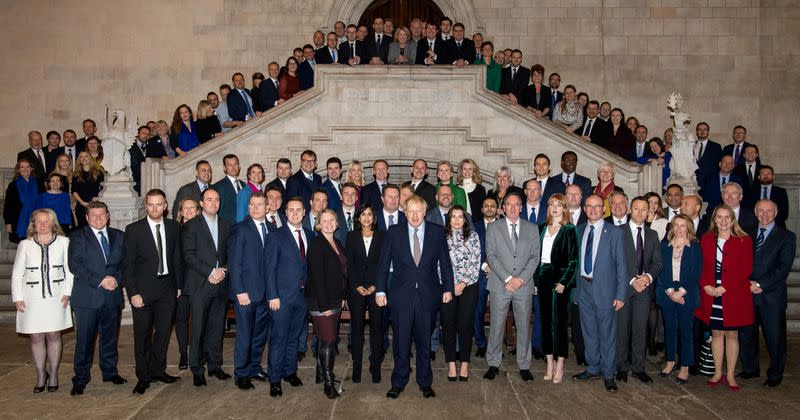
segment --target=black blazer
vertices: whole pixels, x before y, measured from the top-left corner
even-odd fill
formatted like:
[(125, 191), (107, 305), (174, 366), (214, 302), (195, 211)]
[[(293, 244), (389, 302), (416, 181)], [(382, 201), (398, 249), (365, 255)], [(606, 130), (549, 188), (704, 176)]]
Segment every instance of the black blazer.
[[(611, 123), (603, 120), (598, 116), (595, 120), (590, 132), (588, 133), (592, 143), (608, 149), (608, 147), (612, 129)], [(588, 122), (588, 117), (584, 117), (583, 125), (574, 133), (578, 135), (583, 135), (584, 128)]]
[[(758, 282), (763, 290), (762, 294), (753, 294), (754, 304), (779, 305), (783, 308), (787, 308), (787, 288), (786, 281), (791, 269), (795, 256), (796, 234), (776, 224), (765, 240), (760, 253), (753, 261), (753, 270), (749, 280)], [(754, 254), (758, 232), (758, 226), (754, 226), (746, 230), (753, 240), (753, 250)]]
[(151, 158), (161, 158), (167, 155), (166, 150), (163, 145), (159, 136), (154, 136), (149, 139), (147, 144), (146, 153), (146, 157)]
[(278, 90), (271, 78), (266, 78), (261, 84), (257, 93), (258, 101), (258, 105), (256, 109), (257, 112), (264, 112), (274, 107), (276, 102), (279, 98)]
[(368, 254), (363, 241), (362, 231), (355, 230), (347, 234), (347, 245), (346, 249), (347, 257), (347, 267), (348, 289), (354, 292), (356, 288), (360, 286), (368, 288), (376, 284), (377, 270), (377, 266), (380, 256), (384, 232), (379, 230), (373, 231), (373, 236), (370, 245), (369, 253)]
[[(759, 170), (761, 166), (760, 162), (757, 161), (754, 165), (753, 171), (753, 179), (751, 180), (747, 172), (747, 166), (746, 162), (741, 164), (737, 166), (733, 169), (732, 173), (737, 176), (742, 180), (741, 185), (743, 186), (744, 192), (746, 196), (751, 193), (753, 186), (759, 184), (758, 177)], [(718, 166), (719, 158), (714, 168), (710, 173), (718, 172)]]
[(435, 198), (436, 190), (434, 186), (426, 181), (423, 180), (418, 184), (416, 189), (413, 193), (421, 197), (426, 201), (428, 209), (432, 208), (436, 206), (436, 202)]
[(518, 98), (518, 104), (524, 107), (544, 111), (547, 107), (552, 111), (551, 104), (552, 96), (550, 88), (542, 84), (538, 102), (536, 99), (536, 89), (534, 84), (531, 84), (523, 88)]
[[(271, 181), (264, 187), (264, 192), (271, 185), (273, 185), (281, 192), (282, 196), (282, 204), (281, 208), (284, 208), (287, 200), (286, 193), (286, 189), (281, 181), (278, 177), (276, 177)], [(287, 180), (287, 184), (288, 186), (288, 182)]]
[[(332, 56), (328, 47), (325, 46), (315, 51), (315, 62), (318, 64), (334, 64)], [(337, 54), (341, 54), (337, 52)]]
[[(741, 146), (740, 152), (738, 158), (734, 160), (734, 165), (737, 166), (744, 163), (744, 149), (748, 146), (753, 145), (745, 140)], [(735, 143), (732, 143), (725, 146), (722, 150), (722, 155), (734, 156), (735, 148)]]
[[(435, 64), (452, 64), (452, 60), (450, 58), (450, 50), (446, 41), (442, 40), (438, 35), (434, 42), (434, 52), (436, 56)], [(425, 65), (425, 60), (428, 55), (428, 51), (430, 48), (428, 39), (424, 37), (418, 41), (417, 48), (417, 54), (415, 64), (420, 65)]]
[(454, 62), (460, 59), (464, 60), (469, 64), (473, 64), (476, 58), (476, 51), (474, 42), (470, 39), (466, 38), (463, 39), (460, 48), (452, 36), (447, 42), (449, 47), (451, 62)]
[(366, 57), (362, 57), (362, 64), (367, 64), (372, 57), (379, 57), (386, 65), (388, 57), (389, 46), (393, 41), (393, 37), (382, 34), (381, 42), (379, 46), (376, 42), (376, 34), (371, 30), (364, 41), (368, 55), (367, 56), (366, 63), (364, 63)]
[[(550, 256), (551, 260), (551, 264), (556, 272), (549, 276), (539, 276), (539, 270), (534, 278), (536, 286), (541, 290), (548, 289), (553, 289), (557, 283), (563, 285), (568, 288), (574, 286), (575, 282), (578, 260), (578, 239), (575, 226), (570, 223), (561, 227), (554, 240)], [(545, 234), (548, 228), (545, 224), (540, 226), (540, 249), (544, 240)]]
[(363, 187), (361, 191), (360, 202), (362, 206), (367, 203), (371, 204), (376, 212), (383, 206), (381, 198), (381, 193), (377, 181), (373, 181)]
[[(789, 205), (788, 194), (785, 188), (777, 186), (773, 184), (771, 187), (769, 199), (776, 203), (778, 211), (775, 222), (782, 227), (786, 227), (786, 221), (788, 217), (789, 210)], [(745, 198), (741, 205), (750, 209), (754, 209), (756, 202), (760, 199), (763, 187), (762, 185), (755, 183), (749, 191), (745, 190)]]
[(719, 166), (719, 162), (722, 156), (722, 148), (720, 144), (711, 140), (708, 140), (702, 155), (698, 162), (698, 168), (696, 172), (698, 181), (706, 178), (709, 174), (718, 172)]
[(184, 260), (186, 265), (183, 294), (192, 295), (203, 289), (216, 289), (214, 294), (221, 296), (228, 296), (229, 282), (227, 277), (221, 282), (217, 284), (209, 283), (208, 278), (215, 267), (227, 268), (227, 245), (231, 229), (230, 223), (221, 217), (217, 216), (217, 234), (218, 242), (215, 248), (212, 235), (205, 218), (201, 213), (184, 224), (181, 229), (182, 247)]
[[(308, 280), (305, 285), (305, 295), (309, 310), (322, 312), (334, 309), (340, 309), (343, 301), (346, 297), (346, 267), (342, 267), (338, 256), (326, 238), (321, 234), (312, 240), (308, 250), (307, 258), (308, 270)], [(345, 253), (345, 248), (335, 239), (339, 253)]]
[(167, 263), (168, 277), (164, 279), (157, 279), (158, 256), (156, 244), (146, 217), (127, 226), (125, 230), (124, 239), (123, 282), (129, 298), (139, 294), (146, 304), (153, 299), (160, 298), (183, 288), (183, 263), (180, 230), (180, 225), (173, 220), (162, 218), (162, 223), (166, 246), (163, 251), (166, 256)]
[[(662, 269), (661, 248), (657, 233), (648, 227), (643, 226), (644, 236), (644, 262), (643, 269), (644, 273), (650, 274), (654, 283)], [(635, 247), (635, 243), (630, 228), (630, 218), (628, 218), (628, 224), (619, 227), (624, 231), (624, 245), (626, 253), (627, 281), (630, 281), (637, 273), (637, 261)], [(626, 299), (634, 295), (635, 289), (629, 285), (627, 289)], [(654, 284), (651, 290), (655, 288)]]
[(470, 206), (472, 217), (473, 223), (479, 223), (483, 218), (482, 207), (483, 201), (486, 197), (486, 190), (483, 185), (477, 184), (474, 190), (470, 193), (466, 193), (468, 202)]
[(222, 131), (221, 126), (219, 120), (216, 116), (212, 115), (204, 119), (200, 119), (195, 122), (196, 126), (196, 134), (200, 143), (202, 144), (211, 140), (214, 136)]
[[(30, 162), (34, 171), (33, 175), (39, 179), (45, 179), (47, 174), (46, 169), (41, 160), (38, 159), (32, 148), (29, 148), (17, 154), (17, 162), (24, 159)], [(44, 147), (41, 151), (42, 158), (46, 160), (46, 155)]]
[(68, 251), (69, 270), (74, 274), (73, 286), (70, 303), (73, 307), (98, 309), (104, 305), (121, 307), (123, 303), (123, 292), (119, 287), (112, 291), (101, 288), (100, 284), (105, 276), (111, 276), (115, 278), (119, 286), (122, 282), (121, 268), (123, 256), (123, 232), (110, 227), (106, 229), (111, 252), (107, 262), (104, 257), (102, 248), (91, 227), (87, 225), (71, 233)]
[[(343, 64), (348, 64), (348, 60), (352, 57), (352, 53), (349, 40), (339, 44), (338, 51), (338, 63)], [(371, 57), (364, 42), (356, 40), (355, 43), (355, 52), (358, 57), (360, 57), (360, 65), (368, 64)]]
[(173, 220), (177, 220), (180, 210), (179, 206), (182, 199), (189, 197), (194, 199), (200, 203), (202, 194), (202, 193), (196, 179), (191, 182), (181, 186), (176, 194), (172, 209), (172, 216)]
[(501, 74), (501, 81), (499, 93), (502, 94), (506, 94), (513, 93), (518, 98), (522, 95), (522, 91), (530, 84), (530, 69), (520, 65), (518, 69), (515, 77), (512, 82), (511, 73), (511, 67), (503, 68)]

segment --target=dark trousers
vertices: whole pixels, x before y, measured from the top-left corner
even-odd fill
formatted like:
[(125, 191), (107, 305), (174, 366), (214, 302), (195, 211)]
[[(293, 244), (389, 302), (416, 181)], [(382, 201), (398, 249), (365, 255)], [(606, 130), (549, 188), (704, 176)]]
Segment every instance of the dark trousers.
[(408, 383), (410, 374), (410, 359), (412, 338), (415, 343), (416, 375), (417, 384), (422, 387), (432, 386), (432, 373), (430, 361), (430, 354), (431, 336), (436, 312), (428, 312), (423, 310), (419, 297), (415, 296), (411, 302), (394, 302), (396, 308), (403, 308), (393, 312), (392, 317), (394, 365), (391, 380), (392, 386), (402, 388)]
[(73, 384), (80, 385), (85, 385), (89, 383), (91, 378), (90, 374), (94, 356), (95, 338), (99, 334), (99, 363), (103, 379), (107, 379), (117, 374), (118, 352), (117, 346), (121, 308), (116, 306), (104, 306), (100, 308), (87, 308), (73, 307), (75, 318), (76, 346), (74, 357), (74, 371), (75, 375), (72, 379)]
[(166, 290), (159, 297), (146, 300), (141, 308), (132, 307), (134, 334), (134, 347), (137, 379), (141, 381), (150, 381), (152, 377), (164, 374), (166, 369), (166, 358), (176, 305), (175, 290)]
[(570, 303), (570, 289), (566, 289), (563, 293), (559, 294), (554, 289), (546, 288), (539, 288), (539, 297), (542, 339), (542, 351), (546, 354), (564, 358), (568, 357), (568, 323)]
[(470, 359), (472, 346), (472, 337), (474, 330), (474, 320), (475, 308), (477, 301), (479, 289), (478, 284), (474, 284), (464, 288), (463, 292), (460, 296), (456, 296), (449, 302), (442, 305), (440, 310), (441, 316), (441, 327), (445, 357), (446, 362), (452, 362), (456, 361), (456, 351), (459, 350), (460, 356), (460, 361), (469, 363)]
[(202, 359), (205, 354), (209, 371), (218, 371), (222, 365), (222, 343), (224, 331), (225, 314), (228, 300), (226, 296), (219, 293), (218, 287), (206, 287), (197, 291), (191, 297), (191, 315), (192, 323), (191, 342), (189, 358), (189, 365), (193, 373), (204, 373)]
[(645, 366), (647, 335), (647, 326), (650, 309), (650, 298), (653, 288), (649, 287), (640, 293), (634, 293), (617, 314), (618, 326), (618, 331), (616, 357), (617, 371), (624, 372), (631, 370), (635, 372), (645, 372)]
[(478, 283), (478, 293), (474, 319), (474, 329), (475, 345), (479, 348), (487, 348), (487, 339), (485, 331), (485, 320), (486, 306), (489, 293), (486, 289), (487, 285), (487, 279), (485, 275), (480, 275)]
[(680, 351), (679, 355), (682, 366), (690, 366), (694, 365), (694, 360), (693, 325), (694, 319), (693, 314), (694, 310), (683, 305), (669, 301), (662, 309), (662, 314), (664, 323), (665, 356), (667, 361), (676, 361), (675, 355), (678, 348), (678, 343), (680, 343)]
[(266, 299), (243, 306), (237, 301), (233, 301), (237, 327), (235, 339), (234, 356), (234, 375), (236, 379), (252, 377), (262, 370), (262, 356), (271, 322), (271, 313)]
[(352, 290), (348, 300), (348, 305), (350, 312), (350, 329), (352, 340), (351, 351), (353, 363), (353, 369), (360, 373), (363, 359), (364, 336), (365, 322), (365, 313), (369, 311), (369, 331), (370, 365), (378, 366), (382, 363), (384, 358), (383, 337), (383, 308), (377, 305), (374, 294), (363, 296)]
[(187, 355), (187, 350), (189, 342), (189, 322), (191, 311), (191, 300), (190, 296), (182, 294), (177, 300), (175, 312), (175, 334), (177, 341), (179, 352), (181, 356)]
[(268, 376), (271, 383), (277, 382), (297, 372), (297, 357), (299, 337), (303, 324), (308, 324), (307, 317), (307, 307), (301, 290), (293, 300), (281, 299), (281, 308), (277, 311), (270, 311), (273, 321), (270, 331), (270, 343), (268, 357)]
[(770, 363), (767, 373), (767, 379), (781, 381), (786, 363), (787, 352), (786, 329), (786, 309), (781, 305), (769, 305), (763, 304), (754, 305), (754, 324), (740, 329), (739, 335), (740, 347), (740, 357), (744, 373), (760, 374), (759, 357), (759, 344), (758, 331), (760, 326), (763, 333), (770, 359)]
[(578, 362), (585, 362), (585, 349), (583, 337), (581, 329), (580, 313), (580, 309), (577, 303), (573, 302), (570, 309), (571, 325), (571, 339), (576, 358)]

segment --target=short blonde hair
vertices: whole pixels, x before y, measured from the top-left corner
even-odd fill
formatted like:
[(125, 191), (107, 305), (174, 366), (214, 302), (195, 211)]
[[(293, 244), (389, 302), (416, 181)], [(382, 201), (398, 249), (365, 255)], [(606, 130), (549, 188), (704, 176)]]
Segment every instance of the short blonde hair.
[(412, 204), (416, 204), (422, 207), (423, 211), (423, 212), (427, 212), (427, 203), (421, 196), (414, 194), (409, 197), (404, 204), (404, 209), (408, 209), (409, 205)]
[(597, 171), (599, 176), (599, 174), (600, 170), (604, 168), (612, 170), (612, 174), (615, 174), (615, 166), (612, 162), (608, 161), (603, 161), (599, 166)]
[(35, 221), (36, 216), (40, 214), (46, 214), (50, 221), (52, 226), (51, 231), (54, 235), (64, 236), (65, 234), (60, 225), (58, 221), (57, 217), (55, 213), (52, 209), (46, 208), (41, 208), (43, 209), (38, 209), (33, 212), (30, 217), (26, 235), (28, 238), (32, 238), (36, 234)]
[(338, 229), (338, 217), (337, 213), (333, 210), (329, 208), (327, 208), (320, 212), (315, 221), (314, 230), (318, 232), (321, 232), (321, 222), (322, 216), (327, 214), (332, 216), (336, 224), (336, 225)]
[(197, 110), (195, 116), (197, 120), (205, 119), (213, 115), (213, 109), (210, 102), (207, 100), (202, 100), (198, 103)]
[(400, 26), (395, 30), (394, 37), (395, 41), (398, 37), (398, 33), (402, 31), (406, 33), (407, 37), (407, 41), (411, 39), (411, 33), (409, 29), (405, 26)]

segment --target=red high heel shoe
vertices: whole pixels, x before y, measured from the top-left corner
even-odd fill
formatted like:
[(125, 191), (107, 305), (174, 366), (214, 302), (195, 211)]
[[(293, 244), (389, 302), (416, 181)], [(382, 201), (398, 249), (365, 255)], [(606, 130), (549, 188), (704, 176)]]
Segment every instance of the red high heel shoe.
[(725, 376), (721, 376), (719, 380), (715, 381), (713, 381), (709, 379), (706, 383), (707, 387), (712, 388), (716, 387), (719, 383), (726, 384), (727, 380)]
[(732, 385), (729, 383), (728, 382), (728, 387), (729, 391), (733, 392), (737, 392), (740, 391), (740, 387), (737, 385)]

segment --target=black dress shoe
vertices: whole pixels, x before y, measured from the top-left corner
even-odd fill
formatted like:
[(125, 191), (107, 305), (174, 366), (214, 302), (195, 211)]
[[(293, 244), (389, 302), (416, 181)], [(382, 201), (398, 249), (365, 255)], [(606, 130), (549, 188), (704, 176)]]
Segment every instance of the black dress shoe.
[(545, 359), (545, 355), (541, 349), (537, 348), (533, 348), (532, 350), (532, 354), (535, 360), (541, 360)]
[(283, 379), (289, 383), (292, 387), (296, 387), (303, 386), (303, 383), (299, 377), (295, 374), (291, 374)]
[(203, 373), (194, 373), (193, 376), (193, 384), (198, 387), (207, 385), (207, 382)]
[(586, 381), (593, 379), (600, 379), (599, 375), (592, 374), (587, 371), (589, 370), (586, 370), (578, 374), (573, 375), (573, 379), (583, 382)]
[(403, 388), (393, 386), (387, 393), (386, 396), (388, 398), (394, 399), (398, 398), (401, 392), (403, 392)]
[(628, 381), (628, 372), (626, 371), (622, 372), (618, 372), (616, 375), (616, 379), (623, 382), (627, 383)]
[(181, 354), (178, 366), (179, 370), (187, 370), (188, 368), (188, 358), (186, 354)]
[(458, 378), (459, 381), (462, 382), (467, 382), (469, 380), (469, 376), (463, 376), (459, 375)]
[(44, 385), (40, 386), (35, 386), (33, 390), (33, 393), (36, 394), (44, 392), (47, 383), (49, 379), (49, 373), (46, 372), (44, 381)]
[(151, 382), (156, 381), (161, 382), (166, 384), (170, 384), (180, 380), (180, 377), (174, 376), (169, 375), (165, 373), (162, 374), (151, 379)]
[(582, 366), (580, 365), (587, 366), (587, 364), (585, 358), (576, 358), (576, 361), (577, 365)]
[(435, 397), (435, 393), (431, 386), (427, 386), (425, 387), (420, 387), (420, 389), (422, 393), (424, 398), (431, 398)]
[(376, 384), (381, 382), (381, 371), (379, 367), (380, 366), (376, 366), (370, 365), (369, 370), (371, 374), (372, 383)]
[(70, 392), (71, 397), (72, 396), (83, 395), (85, 389), (85, 385), (78, 384), (74, 384)]
[(679, 385), (684, 385), (688, 383), (688, 379), (683, 379), (679, 377), (676, 377), (674, 380), (675, 383)]
[(535, 380), (532, 374), (529, 369), (523, 369), (525, 370), (520, 370), (520, 373), (522, 380), (526, 382)]
[(277, 397), (282, 396), (282, 392), (281, 383), (279, 382), (273, 382), (275, 383), (270, 383), (270, 396), (273, 397)]
[(266, 382), (268, 381), (268, 377), (267, 373), (262, 370), (261, 371), (254, 375), (249, 378), (252, 380), (254, 380), (262, 382)]
[(430, 359), (431, 361), (435, 361), (436, 357), (436, 352), (432, 351), (430, 353)]
[(498, 367), (490, 366), (484, 375), (483, 378), (489, 380), (494, 380), (497, 375), (499, 371)]
[(608, 379), (604, 380), (605, 389), (609, 392), (616, 392), (618, 389), (615, 380), (612, 378)]
[(448, 375), (447, 378), (448, 381), (451, 382), (456, 382), (458, 378), (458, 376), (452, 376), (452, 377)]
[(738, 373), (734, 376), (737, 378), (744, 379), (749, 379), (761, 377), (759, 373), (755, 373), (742, 371)]
[(209, 371), (208, 374), (209, 377), (215, 377), (220, 380), (227, 380), (231, 378), (231, 375), (225, 372), (221, 369), (222, 368), (213, 371)]
[(47, 387), (47, 391), (50, 392), (55, 392), (59, 389), (59, 385), (55, 385), (53, 386), (48, 385)]
[(297, 362), (299, 363), (304, 359), (305, 355), (305, 353), (303, 352), (297, 352)]
[(777, 387), (781, 384), (782, 380), (783, 379), (767, 379), (764, 383), (763, 385), (772, 388)]
[(120, 375), (116, 374), (116, 375), (103, 379), (103, 382), (110, 382), (114, 384), (115, 385), (119, 385), (127, 383), (128, 381), (120, 376)]
[(653, 381), (651, 377), (647, 374), (644, 372), (632, 372), (632, 375), (637, 378), (640, 382), (647, 384), (648, 383), (652, 383)]
[(252, 383), (250, 378), (245, 377), (243, 378), (237, 378), (236, 381), (236, 385), (239, 389), (246, 390), (254, 389), (255, 388), (253, 384)]
[(475, 356), (477, 358), (485, 358), (486, 356), (486, 348), (484, 347), (478, 347), (476, 351)]
[(142, 395), (149, 387), (149, 383), (150, 382), (146, 381), (139, 380), (133, 389), (132, 393)]

